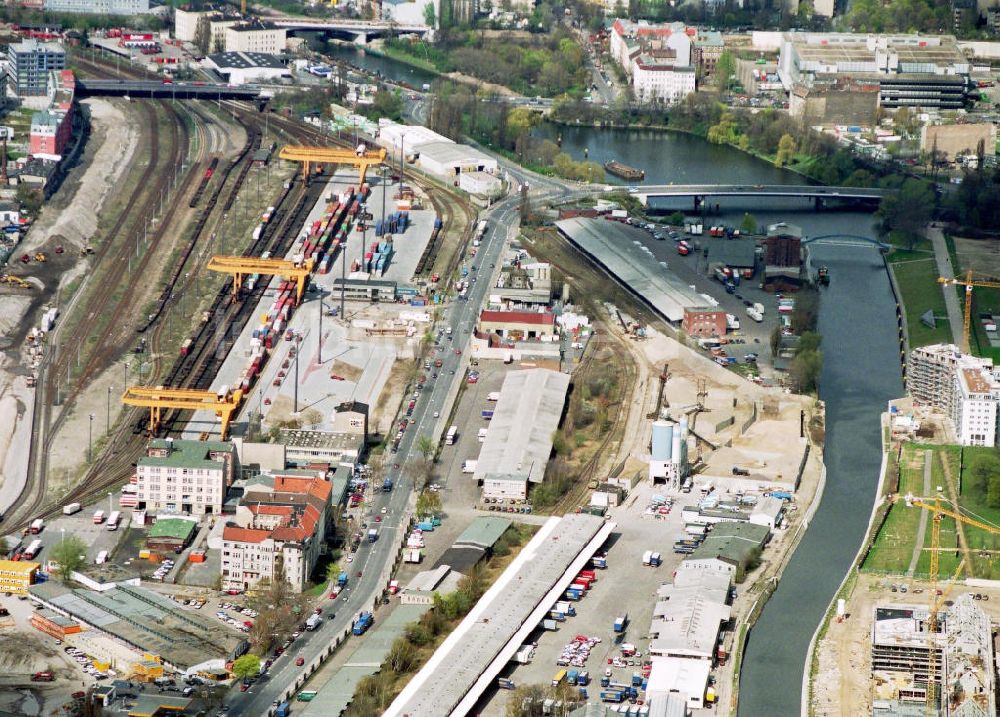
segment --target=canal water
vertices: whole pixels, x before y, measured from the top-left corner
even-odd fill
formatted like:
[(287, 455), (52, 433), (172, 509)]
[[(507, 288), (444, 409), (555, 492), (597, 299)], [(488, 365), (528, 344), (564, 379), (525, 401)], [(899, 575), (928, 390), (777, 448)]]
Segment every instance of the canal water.
[[(819, 319), (824, 361), (819, 395), (826, 403), (826, 487), (819, 509), (791, 560), (778, 587), (750, 635), (742, 670), (739, 709), (740, 717), (789, 716), (800, 713), (802, 675), (809, 642), (860, 545), (874, 499), (880, 465), (879, 416), (889, 399), (902, 394), (894, 301), (883, 263), (875, 248), (822, 245), (812, 245), (814, 262), (830, 268), (831, 284), (822, 290)], [(602, 163), (612, 158), (645, 170), (647, 183), (805, 184), (805, 179), (740, 152), (684, 134), (647, 131), (621, 131), (547, 125), (535, 130), (542, 136), (561, 138), (562, 148), (575, 159), (589, 158)], [(745, 212), (751, 212), (761, 226), (781, 221), (800, 225), (808, 237), (839, 234), (874, 237), (872, 215), (855, 211), (813, 211), (811, 203), (803, 200), (760, 200), (745, 198), (718, 201), (710, 220), (738, 226)], [(407, 66), (380, 58), (366, 58), (378, 62), (384, 75), (409, 80)], [(660, 208), (692, 210), (689, 203), (682, 202)]]
[(387, 80), (399, 83), (405, 83), (419, 90), (423, 84), (431, 84), (437, 76), (425, 70), (411, 66), (389, 58), (366, 53), (355, 47), (344, 44), (330, 43), (324, 54), (335, 60), (349, 64), (372, 73), (378, 73)]

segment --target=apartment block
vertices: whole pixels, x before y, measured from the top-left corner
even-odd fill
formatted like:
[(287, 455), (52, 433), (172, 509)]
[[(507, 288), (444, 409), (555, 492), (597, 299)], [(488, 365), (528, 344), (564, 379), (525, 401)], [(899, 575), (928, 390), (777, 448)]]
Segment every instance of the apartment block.
[(225, 30), (225, 52), (259, 53), (276, 54), (284, 52), (286, 48), (287, 32), (284, 28), (279, 28), (271, 24), (257, 21), (230, 25)]
[[(693, 47), (697, 44), (698, 30), (679, 23), (656, 25), (643, 22), (637, 23), (618, 18), (612, 25), (610, 35), (610, 54), (630, 79), (636, 98), (642, 102), (657, 103), (674, 103), (696, 90), (696, 76), (693, 64)], [(721, 39), (713, 37), (710, 42), (704, 42), (699, 57), (713, 65), (721, 52)]]
[(12, 92), (19, 97), (34, 97), (47, 95), (49, 90), (49, 73), (66, 69), (65, 49), (58, 43), (43, 43), (33, 39), (28, 39), (20, 42), (9, 44), (7, 52), (6, 72), (8, 85)]
[(307, 475), (300, 471), (292, 471), (287, 474), (263, 474), (248, 481), (244, 495), (234, 517), (224, 526), (221, 569), (223, 589), (251, 590), (262, 580), (273, 580), (278, 571), (279, 563), (287, 581), (296, 592), (301, 592), (306, 586), (320, 554), (330, 516), (331, 484), (322, 478)]
[(955, 383), (953, 395), (952, 416), (958, 442), (963, 445), (992, 447), (996, 444), (998, 409), (1000, 402), (1000, 381), (987, 369), (980, 367), (959, 367), (955, 373)]
[(200, 515), (221, 514), (227, 491), (236, 473), (237, 456), (234, 446), (228, 442), (178, 440), (168, 439), (151, 440), (146, 455), (139, 459), (136, 469), (136, 479), (138, 507), (146, 510)]
[(76, 14), (111, 15), (138, 15), (150, 13), (149, 0), (44, 0), (44, 9), (49, 12)]

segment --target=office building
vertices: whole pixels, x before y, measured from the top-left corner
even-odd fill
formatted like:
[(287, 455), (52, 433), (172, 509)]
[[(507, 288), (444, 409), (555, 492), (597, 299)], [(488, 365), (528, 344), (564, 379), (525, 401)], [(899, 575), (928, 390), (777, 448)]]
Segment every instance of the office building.
[(47, 96), (49, 89), (49, 73), (63, 71), (66, 66), (65, 51), (61, 44), (52, 42), (42, 43), (32, 38), (8, 45), (7, 60), (7, 77), (8, 85), (12, 92), (19, 97), (28, 97)]
[(0, 592), (22, 595), (26, 594), (29, 586), (33, 584), (40, 564), (35, 562), (24, 561), (0, 560)]
[(996, 444), (998, 409), (1000, 402), (1000, 380), (989, 370), (979, 367), (959, 367), (955, 373), (955, 383), (953, 395), (952, 417), (958, 442), (962, 445), (988, 447), (992, 447)]
[(140, 15), (150, 13), (149, 0), (44, 0), (44, 9), (48, 12), (75, 14), (114, 15)]
[(226, 493), (234, 478), (237, 460), (234, 446), (228, 442), (177, 440), (167, 438), (151, 440), (145, 456), (139, 458), (136, 469), (136, 478), (138, 507), (153, 511), (184, 513), (194, 515), (221, 514)]
[(284, 52), (286, 48), (287, 31), (283, 28), (279, 28), (271, 24), (258, 21), (230, 25), (224, 29), (225, 51), (230, 52), (276, 54)]

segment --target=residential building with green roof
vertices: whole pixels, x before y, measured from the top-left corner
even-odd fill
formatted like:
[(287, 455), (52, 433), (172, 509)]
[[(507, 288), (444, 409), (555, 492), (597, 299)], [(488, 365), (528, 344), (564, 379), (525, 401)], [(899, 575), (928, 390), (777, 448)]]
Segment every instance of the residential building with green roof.
[(237, 456), (231, 442), (155, 439), (150, 442), (145, 455), (139, 459), (136, 470), (139, 508), (155, 512), (162, 511), (195, 515), (220, 514), (229, 487), (236, 473)]

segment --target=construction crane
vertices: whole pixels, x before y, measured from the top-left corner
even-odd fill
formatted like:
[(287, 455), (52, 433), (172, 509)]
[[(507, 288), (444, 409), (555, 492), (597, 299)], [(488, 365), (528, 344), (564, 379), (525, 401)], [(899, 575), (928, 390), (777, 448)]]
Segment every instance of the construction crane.
[(964, 279), (959, 277), (938, 277), (938, 283), (947, 286), (961, 285), (965, 287), (965, 298), (963, 324), (963, 341), (962, 348), (964, 353), (968, 354), (970, 349), (970, 330), (973, 287), (1000, 288), (1000, 281), (992, 279), (973, 279), (973, 273), (970, 269), (966, 274)]
[(244, 278), (255, 274), (277, 275), (295, 281), (297, 289), (296, 295), (297, 299), (296, 304), (300, 304), (305, 290), (305, 285), (314, 265), (314, 259), (310, 258), (301, 263), (278, 259), (266, 259), (254, 257), (234, 256), (213, 256), (207, 266), (209, 270), (233, 275), (233, 299), (237, 301)]
[(163, 409), (196, 410), (213, 410), (221, 420), (221, 437), (223, 441), (227, 436), (230, 423), (241, 402), (243, 395), (243, 391), (223, 389), (218, 392), (199, 390), (158, 387), (146, 387), (134, 386), (127, 389), (122, 395), (121, 400), (126, 405), (150, 408), (149, 431), (151, 436), (155, 436), (159, 427)]
[[(980, 520), (968, 517), (956, 511), (943, 507), (941, 503), (942, 499), (939, 494), (930, 499), (915, 497), (911, 494), (906, 494), (905, 501), (907, 506), (919, 507), (932, 513), (932, 522), (929, 576), (931, 595), (936, 597), (940, 550), (940, 532), (942, 516), (947, 516), (955, 520), (979, 528), (992, 534), (1000, 534), (1000, 529)], [(944, 600), (943, 594), (940, 600), (936, 599), (932, 601), (928, 622), (928, 637), (930, 644), (926, 711), (928, 715), (937, 714), (936, 655), (932, 637), (938, 630), (938, 612)], [(952, 583), (965, 565), (966, 561), (964, 557), (960, 562), (953, 578)], [(963, 544), (963, 549), (967, 552), (968, 546)]]
[(351, 165), (359, 169), (359, 184), (364, 182), (369, 167), (383, 164), (388, 154), (384, 148), (370, 150), (362, 143), (354, 150), (338, 148), (311, 146), (283, 146), (278, 155), (282, 159), (303, 162), (303, 178), (307, 180), (312, 163), (323, 164), (327, 163)]

